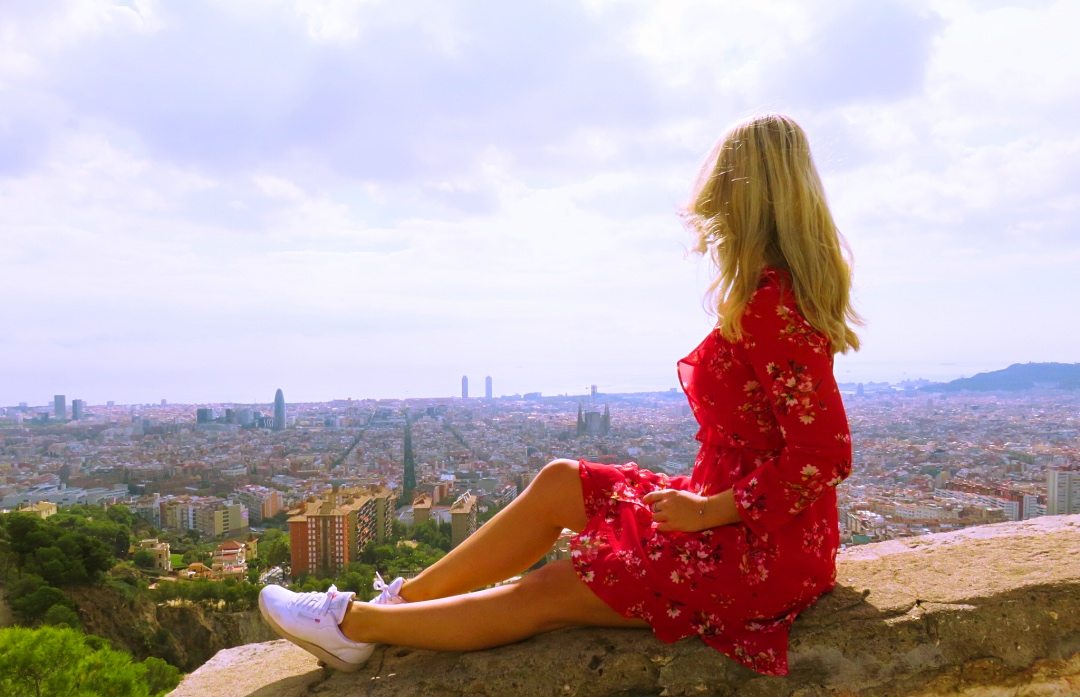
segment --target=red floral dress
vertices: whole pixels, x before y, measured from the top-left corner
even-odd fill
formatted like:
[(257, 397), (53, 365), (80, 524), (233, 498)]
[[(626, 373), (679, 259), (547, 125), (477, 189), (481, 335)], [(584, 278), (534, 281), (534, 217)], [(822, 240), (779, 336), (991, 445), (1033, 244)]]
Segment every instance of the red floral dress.
[[(644, 617), (660, 640), (670, 642), (695, 634), (731, 658), (765, 675), (787, 675), (788, 631), (796, 616), (834, 586), (838, 530), (835, 488), (850, 472), (852, 458), (850, 433), (844, 407), (833, 374), (833, 355), (827, 338), (811, 326), (799, 312), (787, 272), (767, 268), (742, 317), (743, 339), (732, 343), (715, 330), (677, 366), (680, 380), (700, 427), (696, 437), (701, 445), (691, 476), (670, 476), (641, 469), (636, 464), (608, 465), (581, 461), (580, 472), (589, 523), (571, 542), (571, 557), (578, 575), (604, 601), (626, 617)], [(683, 489), (710, 496), (732, 488), (741, 522), (692, 533), (657, 531), (650, 508), (640, 500), (648, 492), (663, 488)]]

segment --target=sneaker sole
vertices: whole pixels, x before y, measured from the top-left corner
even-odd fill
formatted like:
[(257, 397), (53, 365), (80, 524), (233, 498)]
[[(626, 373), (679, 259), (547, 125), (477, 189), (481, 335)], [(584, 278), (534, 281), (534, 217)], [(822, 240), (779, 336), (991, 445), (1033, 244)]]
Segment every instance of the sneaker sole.
[(267, 609), (260, 593), (259, 600), (260, 613), (263, 618), (278, 635), (289, 640), (315, 656), (328, 665), (342, 672), (355, 672), (366, 664), (367, 659), (359, 663), (353, 663), (347, 662), (317, 645), (304, 640), (286, 631), (274, 621)]

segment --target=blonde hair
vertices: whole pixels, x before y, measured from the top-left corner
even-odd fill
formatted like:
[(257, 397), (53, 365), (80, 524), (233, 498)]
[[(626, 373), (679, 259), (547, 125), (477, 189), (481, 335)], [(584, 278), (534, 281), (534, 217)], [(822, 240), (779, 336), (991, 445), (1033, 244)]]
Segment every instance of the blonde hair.
[(721, 333), (730, 340), (742, 339), (741, 318), (765, 267), (778, 267), (789, 271), (798, 308), (809, 323), (828, 338), (834, 353), (859, 349), (859, 340), (851, 326), (863, 323), (850, 303), (851, 270), (848, 247), (836, 227), (828, 207), (822, 184), (811, 157), (808, 140), (800, 126), (787, 116), (765, 115), (740, 123), (726, 133), (710, 153), (700, 173), (683, 216), (696, 237), (695, 252), (709, 253), (719, 272), (709, 289), (718, 316)]

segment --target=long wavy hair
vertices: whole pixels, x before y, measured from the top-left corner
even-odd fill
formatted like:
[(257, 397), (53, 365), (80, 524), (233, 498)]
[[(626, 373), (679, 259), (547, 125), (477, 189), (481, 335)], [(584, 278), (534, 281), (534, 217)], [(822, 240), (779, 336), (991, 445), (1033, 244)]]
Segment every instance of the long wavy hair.
[(863, 323), (850, 302), (851, 270), (850, 251), (835, 224), (827, 204), (823, 186), (812, 159), (807, 138), (800, 125), (785, 115), (765, 115), (737, 124), (726, 133), (707, 156), (683, 215), (695, 238), (695, 252), (710, 255), (719, 273), (708, 289), (722, 334), (731, 341), (742, 339), (741, 318), (766, 266), (789, 271), (798, 307), (808, 322), (830, 340), (833, 353), (859, 349), (859, 340), (851, 326)]

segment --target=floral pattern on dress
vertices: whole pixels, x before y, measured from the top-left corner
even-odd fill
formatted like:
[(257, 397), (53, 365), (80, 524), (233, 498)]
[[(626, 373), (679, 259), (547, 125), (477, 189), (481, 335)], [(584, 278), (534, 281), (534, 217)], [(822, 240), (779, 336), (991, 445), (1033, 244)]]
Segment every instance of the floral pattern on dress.
[[(768, 268), (743, 317), (743, 339), (731, 343), (715, 329), (678, 366), (678, 375), (700, 428), (697, 437), (701, 445), (690, 476), (670, 476), (645, 470), (635, 464), (609, 465), (581, 461), (579, 469), (588, 524), (571, 542), (571, 559), (580, 578), (604, 601), (625, 616), (645, 618), (658, 638), (670, 642), (693, 634), (731, 658), (765, 675), (786, 675), (788, 631), (796, 616), (835, 584), (835, 557), (838, 540), (835, 488), (851, 471), (851, 440), (843, 404), (832, 373), (832, 356), (827, 340), (799, 314), (787, 273)], [(741, 523), (690, 533), (658, 531), (643, 495), (660, 488), (682, 489), (709, 495), (732, 489)]]

